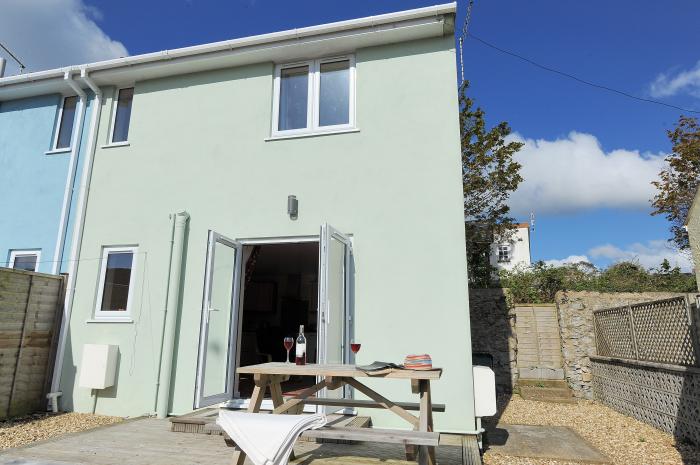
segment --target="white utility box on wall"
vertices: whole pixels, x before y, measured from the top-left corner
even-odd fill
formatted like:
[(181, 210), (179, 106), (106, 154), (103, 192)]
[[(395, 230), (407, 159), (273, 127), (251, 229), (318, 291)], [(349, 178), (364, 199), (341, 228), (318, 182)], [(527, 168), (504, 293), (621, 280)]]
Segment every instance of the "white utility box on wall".
[(96, 344), (84, 344), (79, 381), (80, 387), (96, 389), (104, 389), (114, 385), (116, 373), (116, 367), (118, 355), (118, 345)]
[(473, 366), (474, 397), (475, 403), (475, 417), (486, 417), (495, 415), (497, 412), (496, 395), (495, 374), (491, 368), (483, 366)]

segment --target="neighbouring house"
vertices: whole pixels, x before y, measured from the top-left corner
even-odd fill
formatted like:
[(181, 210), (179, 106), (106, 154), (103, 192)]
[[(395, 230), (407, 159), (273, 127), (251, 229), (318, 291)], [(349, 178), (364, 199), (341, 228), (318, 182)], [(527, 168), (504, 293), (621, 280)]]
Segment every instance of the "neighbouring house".
[[(445, 374), (433, 387), (433, 399), (447, 407), (434, 418), (439, 431), (475, 432), (475, 422), (462, 191), (454, 31), (456, 4), (448, 4), (0, 79), (0, 105), (14, 105), (15, 99), (59, 94), (71, 78), (90, 95), (96, 111), (89, 115), (89, 136), (97, 141), (85, 155), (85, 210), (72, 241), (79, 251), (68, 272), (67, 319), (62, 336), (53, 391), (62, 391), (61, 406), (66, 409), (115, 415), (180, 414), (212, 404), (245, 405), (253, 380), (235, 374), (236, 367), (270, 360), (285, 361), (283, 337), (294, 336), (304, 324), (309, 361), (368, 363), (378, 359), (401, 362), (408, 353), (428, 353)], [(115, 380), (99, 391), (83, 387), (79, 376), (89, 344), (109, 344), (117, 349)], [(393, 399), (416, 401), (403, 384), (376, 381), (369, 383)], [(390, 415), (371, 411), (375, 426), (405, 427)], [(348, 349), (351, 338), (363, 345), (355, 360)], [(300, 389), (309, 381), (291, 379), (283, 389)]]
[(496, 269), (511, 270), (517, 267), (529, 267), (531, 264), (530, 241), (530, 225), (527, 223), (519, 223), (514, 230), (506, 236), (500, 238), (496, 237), (491, 245), (491, 253), (490, 262)]
[(79, 185), (86, 151), (87, 132), (84, 128), (91, 114), (88, 92), (80, 89), (70, 75), (60, 78), (49, 92), (35, 88), (15, 91), (4, 86), (0, 87), (0, 187), (0, 209), (3, 217), (0, 221), (0, 266), (56, 274), (67, 269), (74, 219), (77, 209)]
[(685, 227), (688, 234), (693, 263), (695, 267), (693, 267), (699, 290), (700, 288), (700, 266), (697, 265), (700, 264), (700, 189), (698, 189), (687, 213)]

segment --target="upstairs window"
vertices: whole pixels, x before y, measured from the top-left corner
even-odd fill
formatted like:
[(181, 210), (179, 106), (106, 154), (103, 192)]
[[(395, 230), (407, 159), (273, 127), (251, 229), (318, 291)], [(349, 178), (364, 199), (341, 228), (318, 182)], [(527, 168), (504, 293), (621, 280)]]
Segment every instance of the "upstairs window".
[(511, 247), (508, 245), (500, 245), (498, 248), (498, 262), (501, 263), (510, 262), (511, 258)]
[(58, 118), (54, 143), (53, 150), (69, 149), (71, 145), (74, 123), (78, 99), (78, 96), (70, 96), (63, 99)]
[(103, 317), (128, 317), (133, 289), (135, 259), (137, 247), (111, 247), (104, 249), (102, 259), (96, 314), (96, 318)]
[(134, 91), (134, 87), (119, 89), (114, 107), (113, 126), (112, 135), (110, 143), (122, 143), (128, 141), (128, 136), (132, 105)]
[(40, 257), (40, 251), (36, 250), (14, 250), (10, 252), (9, 268), (18, 269), (28, 271), (37, 271)]
[(273, 135), (279, 136), (330, 131), (354, 128), (355, 66), (353, 57), (339, 57), (278, 66), (275, 75)]

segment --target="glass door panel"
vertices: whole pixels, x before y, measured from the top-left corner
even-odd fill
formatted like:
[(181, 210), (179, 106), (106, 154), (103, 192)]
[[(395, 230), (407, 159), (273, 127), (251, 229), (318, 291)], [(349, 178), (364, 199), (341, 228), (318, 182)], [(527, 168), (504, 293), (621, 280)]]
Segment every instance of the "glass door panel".
[[(318, 357), (319, 363), (330, 364), (349, 363), (349, 348), (351, 312), (350, 306), (352, 290), (351, 286), (352, 246), (351, 239), (325, 223), (321, 228), (319, 255), (319, 318)], [(321, 396), (337, 398), (344, 396), (343, 388), (333, 391), (322, 392)]]
[(197, 408), (231, 399), (233, 392), (233, 365), (232, 360), (235, 344), (235, 320), (237, 313), (241, 245), (216, 233), (210, 231), (205, 289), (205, 295), (203, 308), (197, 388)]

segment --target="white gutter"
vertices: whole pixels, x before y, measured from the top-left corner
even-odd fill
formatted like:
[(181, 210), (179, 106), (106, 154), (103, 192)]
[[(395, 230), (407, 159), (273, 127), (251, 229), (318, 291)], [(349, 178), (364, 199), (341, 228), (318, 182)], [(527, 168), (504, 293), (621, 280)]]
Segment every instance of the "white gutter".
[(171, 256), (172, 257), (169, 272), (167, 303), (164, 319), (163, 338), (159, 371), (159, 380), (156, 404), (157, 418), (165, 418), (168, 414), (172, 376), (172, 369), (177, 322), (177, 315), (180, 302), (180, 287), (182, 273), (185, 235), (188, 221), (190, 217), (186, 210), (174, 214), (174, 231)]
[(384, 26), (389, 24), (440, 16), (447, 14), (456, 14), (457, 6), (456, 2), (384, 14), (308, 27), (252, 36), (206, 44), (180, 48), (97, 62), (88, 64), (7, 77), (0, 80), (0, 88), (7, 85), (59, 78), (63, 73), (79, 69), (92, 72), (118, 68), (126, 68), (137, 65), (159, 62), (252, 46), (257, 45), (263, 45), (292, 40), (297, 40), (320, 35), (340, 32), (370, 27)]
[(79, 263), (87, 202), (97, 140), (97, 134), (100, 120), (102, 105), (102, 92), (89, 77), (84, 68), (81, 72), (81, 79), (95, 94), (93, 111), (92, 112), (86, 152), (80, 181), (77, 214), (74, 225), (66, 291), (62, 321), (59, 337), (58, 348), (55, 361), (51, 387), (52, 394), (58, 392), (65, 351), (75, 289), (75, 282)]
[[(71, 152), (60, 218), (51, 274), (57, 274), (60, 272), (64, 249), (69, 212), (72, 198), (75, 175), (82, 137), (83, 129), (83, 121), (85, 116), (87, 105), (87, 96), (81, 87), (76, 84), (72, 77), (72, 73), (66, 72), (64, 78), (66, 82), (79, 97), (80, 107), (77, 120), (77, 127), (73, 134), (71, 145)], [(61, 122), (59, 121), (56, 130), (59, 130)]]

